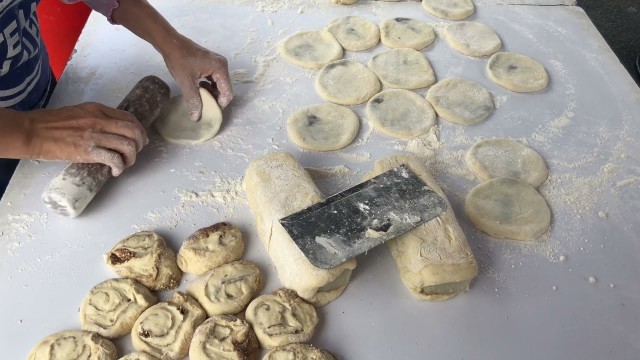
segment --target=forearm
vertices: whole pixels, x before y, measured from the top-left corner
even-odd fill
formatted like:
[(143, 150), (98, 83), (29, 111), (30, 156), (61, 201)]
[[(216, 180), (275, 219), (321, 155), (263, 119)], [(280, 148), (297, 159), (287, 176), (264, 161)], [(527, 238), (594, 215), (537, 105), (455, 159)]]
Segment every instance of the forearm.
[(24, 159), (33, 157), (31, 146), (31, 140), (30, 121), (25, 113), (9, 109), (0, 108), (0, 158)]

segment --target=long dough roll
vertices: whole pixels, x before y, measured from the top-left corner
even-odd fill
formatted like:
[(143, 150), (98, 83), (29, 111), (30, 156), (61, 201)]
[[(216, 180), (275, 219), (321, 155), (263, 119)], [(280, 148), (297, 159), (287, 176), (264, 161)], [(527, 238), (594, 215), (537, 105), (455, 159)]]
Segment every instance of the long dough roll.
[(355, 260), (348, 261), (334, 268), (326, 270), (315, 267), (307, 259), (278, 221), (280, 219), (303, 209), (324, 199), (310, 176), (290, 154), (278, 152), (251, 161), (247, 169), (243, 183), (250, 207), (256, 218), (258, 234), (277, 270), (282, 285), (297, 292), (300, 297), (317, 306), (322, 306), (337, 298), (345, 289), (349, 281), (352, 271), (356, 266)]
[(409, 156), (400, 155), (376, 161), (374, 171), (367, 175), (368, 179), (405, 163), (413, 171), (432, 189), (446, 200), (447, 209), (437, 217), (410, 231), (387, 242), (388, 246), (395, 261), (402, 280), (406, 287), (417, 297), (422, 300), (437, 301), (445, 300), (455, 296), (467, 290), (472, 279), (476, 276), (478, 271), (477, 264), (464, 234), (457, 221), (453, 210), (444, 193), (430, 174), (427, 168), (421, 161)]

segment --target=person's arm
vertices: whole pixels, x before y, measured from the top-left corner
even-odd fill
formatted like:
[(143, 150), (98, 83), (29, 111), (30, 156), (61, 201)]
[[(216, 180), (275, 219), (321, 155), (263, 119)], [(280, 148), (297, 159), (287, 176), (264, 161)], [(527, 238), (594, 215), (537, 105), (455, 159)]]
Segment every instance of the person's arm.
[(214, 89), (204, 86), (212, 91), (222, 109), (230, 103), (233, 97), (227, 61), (224, 57), (202, 47), (179, 33), (145, 0), (120, 0), (119, 5), (112, 13), (113, 20), (117, 23), (122, 25), (141, 38), (145, 40), (155, 47), (163, 57), (168, 68), (182, 91), (193, 121), (197, 121), (201, 118), (202, 104), (198, 89), (198, 80), (204, 78), (210, 81)]

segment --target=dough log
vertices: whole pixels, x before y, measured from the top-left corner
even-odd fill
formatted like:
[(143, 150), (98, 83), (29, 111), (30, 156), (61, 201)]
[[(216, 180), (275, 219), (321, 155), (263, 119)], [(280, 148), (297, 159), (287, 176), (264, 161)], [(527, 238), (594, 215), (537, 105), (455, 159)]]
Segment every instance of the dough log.
[(310, 263), (278, 221), (280, 219), (303, 209), (322, 200), (323, 196), (313, 182), (310, 176), (289, 153), (273, 153), (252, 161), (247, 168), (243, 185), (247, 195), (249, 205), (256, 219), (259, 236), (277, 270), (281, 282), (284, 287), (296, 291), (300, 297), (317, 306), (322, 306), (337, 298), (345, 289), (349, 281), (352, 271), (356, 266), (355, 260), (348, 261), (334, 268), (326, 270), (315, 267)]
[[(467, 290), (471, 281), (478, 273), (477, 264), (462, 230), (459, 225), (449, 202), (447, 200), (447, 209), (439, 216), (410, 231), (387, 242), (389, 248), (394, 258), (402, 280), (406, 287), (417, 297), (421, 300), (438, 301), (449, 299)], [(424, 164), (413, 157), (400, 155), (383, 159), (376, 161), (373, 172), (367, 175), (367, 179), (373, 177), (402, 164), (406, 164), (430, 187), (437, 193), (446, 199), (445, 195), (433, 178)]]

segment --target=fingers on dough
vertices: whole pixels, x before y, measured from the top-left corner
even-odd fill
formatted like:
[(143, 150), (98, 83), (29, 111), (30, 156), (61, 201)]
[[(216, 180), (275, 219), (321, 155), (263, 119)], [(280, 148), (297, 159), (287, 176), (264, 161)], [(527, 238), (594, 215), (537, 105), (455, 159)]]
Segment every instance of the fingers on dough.
[(423, 182), (447, 201), (447, 209), (437, 217), (387, 242), (403, 283), (419, 300), (440, 301), (445, 300), (467, 291), (471, 281), (478, 273), (477, 263), (469, 246), (465, 235), (459, 225), (453, 210), (444, 193), (433, 178), (422, 161), (410, 156), (399, 155), (376, 161), (373, 172), (368, 174), (365, 179), (369, 179), (402, 164), (407, 164), (411, 170), (415, 172)]
[(364, 18), (353, 16), (344, 17), (336, 19), (326, 26), (326, 30), (332, 34), (345, 50), (356, 51), (367, 50), (377, 45), (380, 40), (380, 32), (378, 26), (374, 23)]
[(425, 134), (435, 125), (436, 119), (436, 113), (428, 102), (423, 98), (417, 94), (411, 91), (398, 89), (384, 91), (375, 96), (367, 103), (366, 112), (369, 121), (376, 130), (388, 135), (402, 139), (409, 140)]
[(298, 32), (285, 39), (281, 44), (279, 49), (282, 57), (286, 60), (295, 65), (307, 68), (318, 69), (330, 63), (343, 57), (343, 48), (331, 33), (327, 31), (308, 31), (306, 32)]
[(447, 41), (452, 48), (461, 53), (469, 56), (476, 57), (489, 56), (499, 51), (502, 46), (502, 42), (495, 31), (487, 25), (475, 22), (459, 22), (455, 23), (451, 23), (446, 26), (444, 34)]
[(429, 13), (440, 18), (451, 20), (461, 20), (470, 16), (476, 11), (472, 0), (422, 0), (423, 9)]
[(269, 351), (262, 359), (263, 360), (297, 359), (328, 360), (337, 360), (329, 351), (315, 347), (315, 346), (308, 344), (294, 343), (296, 344), (291, 344), (277, 347)]
[(528, 241), (537, 239), (549, 229), (551, 220), (551, 212), (545, 200), (534, 187), (523, 181), (510, 178), (501, 177), (486, 181), (472, 189), (467, 196), (465, 202), (465, 209), (471, 221), (476, 228), (495, 238)]
[(494, 139), (489, 139), (480, 141), (471, 147), (466, 156), (466, 162), (470, 170), (482, 180), (487, 180), (499, 177), (507, 177), (522, 180), (537, 188), (540, 185), (548, 178), (548, 169), (543, 158), (534, 150), (525, 145), (511, 139), (499, 138)]
[(384, 85), (388, 87), (393, 88), (412, 90), (430, 86), (435, 82), (435, 73), (424, 55), (416, 50), (406, 48), (404, 49), (394, 49), (381, 52), (372, 57), (368, 65), (371, 70), (375, 72)]
[(380, 25), (382, 43), (387, 46), (393, 48), (411, 48), (416, 50), (420, 50), (428, 46), (433, 43), (436, 37), (435, 31), (430, 25), (418, 20), (401, 17), (384, 20)]
[(259, 351), (259, 344), (256, 336), (249, 323), (234, 316), (228, 315), (220, 315), (209, 318), (197, 328), (189, 348), (189, 356), (190, 360), (243, 360), (256, 359)]
[(380, 90), (380, 82), (375, 73), (357, 61), (349, 60), (339, 60), (329, 64), (322, 68), (316, 79), (315, 87), (319, 95), (328, 101), (342, 105), (355, 105), (363, 103), (367, 101)]
[(199, 275), (203, 274), (221, 265), (241, 259), (244, 251), (244, 243), (242, 234), (237, 227), (228, 223), (222, 222), (198, 230), (188, 237), (179, 250), (177, 256), (177, 266), (184, 272)]
[(179, 284), (182, 274), (176, 263), (176, 256), (173, 250), (168, 247), (164, 239), (156, 233), (150, 232), (138, 232), (120, 241), (110, 252), (105, 255), (105, 261), (119, 276), (136, 280), (147, 287), (153, 290), (168, 290), (175, 289)]
[(542, 90), (547, 87), (549, 80), (548, 75), (542, 64), (535, 60), (524, 55), (508, 52), (498, 52), (490, 57), (486, 70), (488, 77), (495, 83), (509, 90), (516, 92), (533, 92)]
[(360, 125), (359, 119), (356, 114), (351, 110), (343, 106), (329, 103), (325, 103), (296, 111), (288, 120), (287, 125), (287, 131), (290, 138), (295, 143), (301, 148), (314, 151), (331, 151), (341, 149), (349, 145), (356, 138)]
[(92, 359), (117, 360), (117, 351), (115, 345), (110, 341), (95, 333), (87, 331), (65, 331), (53, 334), (44, 338), (33, 348), (28, 356), (28, 360), (36, 360), (45, 359), (56, 360), (79, 359)]
[(465, 126), (475, 125), (485, 120), (489, 115), (493, 113), (495, 107), (493, 97), (489, 91), (481, 85), (475, 82), (469, 80), (457, 78), (451, 78), (442, 80), (430, 88), (426, 97), (440, 117), (450, 122)]

